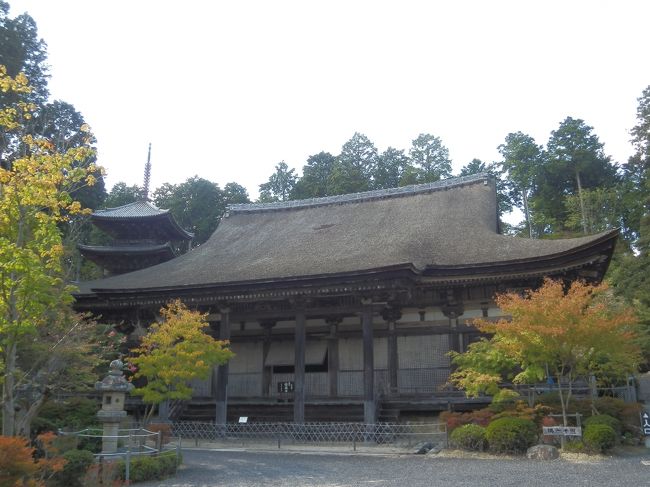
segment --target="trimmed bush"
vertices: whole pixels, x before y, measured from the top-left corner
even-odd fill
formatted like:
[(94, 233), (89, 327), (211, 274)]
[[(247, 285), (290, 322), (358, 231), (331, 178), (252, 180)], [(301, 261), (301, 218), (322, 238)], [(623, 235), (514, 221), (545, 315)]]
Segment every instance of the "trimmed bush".
[(147, 456), (138, 457), (132, 458), (130, 468), (130, 478), (131, 482), (140, 482), (150, 480), (157, 480), (162, 478), (162, 470), (160, 462), (155, 458)]
[(523, 453), (537, 441), (537, 428), (534, 422), (526, 419), (505, 417), (492, 421), (486, 429), (486, 438), (488, 442), (490, 450), (499, 453)]
[(541, 424), (542, 418), (546, 416), (549, 411), (548, 407), (541, 405), (535, 405), (535, 407), (531, 408), (523, 401), (517, 401), (514, 405), (504, 409), (503, 411), (493, 416), (492, 420), (494, 420), (507, 417), (524, 419), (533, 421), (537, 425)]
[(583, 441), (578, 439), (579, 440), (571, 440), (567, 441), (564, 447), (564, 450), (569, 452), (580, 453), (584, 452), (585, 448), (585, 445)]
[(604, 452), (614, 447), (617, 437), (613, 428), (605, 424), (593, 424), (586, 427), (583, 436), (583, 441), (586, 447), (593, 451), (600, 452)]
[(94, 457), (92, 453), (86, 450), (69, 450), (64, 453), (63, 458), (67, 461), (61, 471), (56, 473), (53, 479), (52, 485), (59, 487), (84, 487), (83, 478), (89, 468), (94, 462)]
[[(178, 467), (181, 463), (182, 459), (177, 457), (175, 452), (167, 452), (157, 456), (143, 456), (131, 457), (130, 470), (130, 480), (132, 483), (153, 480), (161, 480), (175, 474)], [(121, 479), (125, 481), (125, 465), (123, 459), (117, 463)]]
[(621, 422), (617, 419), (609, 415), (605, 414), (600, 414), (587, 418), (584, 423), (585, 427), (596, 424), (604, 424), (610, 426), (619, 436), (621, 433)]
[(478, 451), (482, 451), (486, 445), (486, 437), (485, 428), (481, 426), (472, 424), (468, 424), (456, 428), (451, 434), (450, 441), (452, 446), (465, 450)]

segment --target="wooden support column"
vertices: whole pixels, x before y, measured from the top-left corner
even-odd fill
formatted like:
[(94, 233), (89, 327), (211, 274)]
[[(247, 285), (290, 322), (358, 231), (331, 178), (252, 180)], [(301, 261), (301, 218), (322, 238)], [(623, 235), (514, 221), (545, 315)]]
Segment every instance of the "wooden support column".
[(262, 375), (262, 396), (269, 397), (272, 377), (272, 372), (271, 367), (265, 365), (268, 354), (271, 346), (272, 332), (272, 328), (276, 325), (276, 321), (272, 320), (269, 320), (260, 322), (261, 327), (264, 329), (263, 348)]
[(364, 368), (363, 372), (364, 384), (364, 393), (363, 397), (364, 409), (364, 423), (369, 424), (375, 424), (376, 420), (376, 407), (374, 393), (374, 357), (373, 324), (372, 319), (373, 313), (372, 302), (369, 298), (362, 300), (363, 306), (361, 316), (363, 343), (363, 362)]
[(339, 349), (338, 326), (342, 320), (340, 317), (329, 317), (325, 320), (329, 327), (328, 344), (328, 369), (329, 391), (329, 397), (338, 397), (338, 383), (339, 361)]
[(447, 292), (447, 302), (441, 309), (443, 313), (449, 320), (449, 349), (460, 353), (460, 345), (458, 327), (458, 317), (464, 313), (464, 307), (461, 299), (459, 298), (458, 293), (450, 289)]
[[(215, 396), (216, 409), (215, 422), (220, 425), (225, 425), (227, 421), (227, 391), (229, 366), (227, 361), (226, 363), (217, 367), (217, 376)], [(230, 308), (224, 307), (220, 309), (221, 318), (219, 326), (219, 340), (230, 340)]]
[(305, 358), (306, 336), (306, 317), (303, 303), (299, 303), (296, 310), (295, 327), (295, 350), (294, 373), (294, 423), (304, 423), (305, 417)]
[(387, 322), (388, 328), (388, 361), (389, 383), (389, 390), (391, 394), (396, 394), (398, 391), (398, 354), (396, 328), (395, 323), (401, 318), (402, 314), (398, 308), (390, 307), (382, 310), (382, 317)]

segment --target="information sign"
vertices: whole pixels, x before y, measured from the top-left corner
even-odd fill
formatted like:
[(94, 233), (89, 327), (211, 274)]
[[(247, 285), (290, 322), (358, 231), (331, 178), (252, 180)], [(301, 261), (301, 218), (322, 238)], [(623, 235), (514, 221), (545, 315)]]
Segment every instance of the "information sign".
[(642, 429), (645, 436), (650, 436), (650, 418), (649, 413), (645, 412), (642, 415)]
[(582, 432), (581, 427), (576, 427), (554, 426), (549, 426), (547, 427), (543, 427), (543, 434), (550, 436), (582, 436)]
[(295, 386), (293, 381), (281, 381), (283, 382), (278, 382), (277, 386), (278, 388), (278, 393), (293, 393), (295, 389)]

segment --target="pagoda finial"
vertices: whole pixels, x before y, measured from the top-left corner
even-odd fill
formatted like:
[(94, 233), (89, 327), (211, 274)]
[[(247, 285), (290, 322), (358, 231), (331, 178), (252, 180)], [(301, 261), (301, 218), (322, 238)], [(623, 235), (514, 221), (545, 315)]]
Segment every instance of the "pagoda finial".
[(144, 177), (142, 192), (142, 198), (145, 202), (149, 200), (149, 189), (151, 170), (151, 143), (149, 143), (147, 161), (145, 166)]

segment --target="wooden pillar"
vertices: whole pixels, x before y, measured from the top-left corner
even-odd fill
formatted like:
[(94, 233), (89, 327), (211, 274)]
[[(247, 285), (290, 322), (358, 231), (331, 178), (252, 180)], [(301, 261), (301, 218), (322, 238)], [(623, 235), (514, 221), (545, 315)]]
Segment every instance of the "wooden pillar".
[(464, 308), (461, 299), (451, 290), (447, 290), (447, 302), (441, 309), (443, 313), (449, 320), (449, 349), (460, 353), (460, 345), (458, 327), (458, 317), (464, 313)]
[(295, 327), (295, 349), (294, 372), (294, 423), (304, 423), (305, 417), (305, 358), (306, 336), (306, 320), (304, 308), (301, 304), (296, 310)]
[(387, 322), (388, 328), (388, 361), (389, 383), (389, 390), (391, 394), (396, 394), (398, 391), (398, 354), (396, 328), (395, 324), (402, 316), (401, 312), (398, 308), (390, 307), (382, 310), (382, 317)]
[(338, 326), (342, 320), (340, 317), (328, 317), (325, 322), (329, 325), (328, 346), (328, 369), (329, 391), (329, 397), (338, 397), (338, 383), (339, 361), (339, 349)]
[(364, 368), (363, 372), (364, 384), (364, 392), (363, 396), (364, 410), (364, 423), (369, 424), (375, 424), (376, 420), (376, 409), (374, 393), (374, 356), (373, 325), (372, 318), (373, 312), (372, 305), (372, 301), (365, 298), (362, 302), (363, 306), (361, 315), (363, 343), (363, 362)]
[(450, 350), (457, 352), (461, 352), (460, 348), (459, 335), (457, 328), (458, 324), (458, 317), (453, 314), (448, 315), (449, 323), (449, 346)]
[[(227, 361), (225, 364), (218, 366), (217, 373), (216, 390), (215, 394), (216, 412), (215, 418), (216, 424), (223, 425), (227, 423), (227, 396), (228, 376), (229, 366)], [(225, 307), (220, 309), (221, 319), (219, 326), (219, 340), (230, 340), (230, 309)]]
[(270, 366), (266, 366), (266, 360), (271, 346), (272, 336), (272, 328), (276, 325), (276, 321), (269, 320), (260, 322), (261, 327), (264, 329), (263, 348), (262, 375), (262, 396), (269, 396), (272, 377), (272, 371)]

